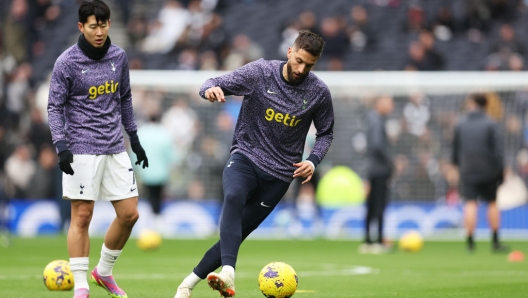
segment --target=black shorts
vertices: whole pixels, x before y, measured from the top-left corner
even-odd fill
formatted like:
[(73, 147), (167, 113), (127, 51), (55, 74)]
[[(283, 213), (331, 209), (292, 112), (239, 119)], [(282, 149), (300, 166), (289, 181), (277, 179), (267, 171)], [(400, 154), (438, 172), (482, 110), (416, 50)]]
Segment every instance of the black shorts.
[(462, 197), (463, 197), (465, 201), (478, 200), (476, 199), (487, 202), (492, 202), (496, 201), (498, 187), (499, 185), (498, 181), (494, 180), (493, 181), (482, 183), (470, 183), (461, 181), (460, 188), (460, 193)]

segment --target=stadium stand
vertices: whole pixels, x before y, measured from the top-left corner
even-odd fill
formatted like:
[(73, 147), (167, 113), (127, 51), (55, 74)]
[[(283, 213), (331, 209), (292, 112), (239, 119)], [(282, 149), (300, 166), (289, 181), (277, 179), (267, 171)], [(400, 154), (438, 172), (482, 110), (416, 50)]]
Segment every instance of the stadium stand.
[[(260, 57), (267, 59), (285, 59), (285, 51), (279, 51), (281, 44), (287, 45), (292, 32), (305, 28), (316, 30), (325, 36), (328, 46), (316, 70), (370, 71), (375, 70), (511, 70), (511, 59), (520, 71), (525, 69), (526, 51), (514, 52), (513, 44), (527, 46), (528, 9), (522, 0), (500, 1), (493, 5), (483, 1), (358, 0), (321, 1), (237, 0), (128, 1), (110, 0), (113, 13), (111, 36), (113, 42), (128, 51), (131, 69), (206, 70), (229, 70)], [(39, 125), (39, 115), (46, 124), (46, 88), (48, 76), (58, 55), (75, 42), (79, 34), (76, 26), (78, 1), (47, 1), (13, 0), (1, 2), (0, 16), (2, 23), (0, 56), (2, 68), (0, 78), (0, 174), (3, 193), (10, 198), (29, 198), (23, 182), (17, 190), (5, 166), (8, 159), (23, 151), (14, 148), (28, 148), (30, 160), (35, 164), (43, 146), (30, 137), (32, 128)], [(395, 97), (396, 109), (391, 121), (397, 155), (397, 176), (393, 183), (393, 200), (409, 200), (426, 201), (445, 200), (454, 185), (448, 163), (450, 130), (464, 98), (461, 94), (433, 95), (424, 94), (423, 109), (409, 107), (409, 96)], [(175, 169), (168, 195), (170, 199), (218, 199), (218, 185), (204, 183), (219, 178), (218, 168), (204, 168), (205, 160), (221, 161), (226, 155), (212, 156), (207, 149), (216, 145), (224, 155), (230, 142), (230, 124), (221, 131), (212, 130), (218, 123), (235, 123), (237, 102), (225, 109), (203, 105), (196, 95), (134, 89), (136, 116), (140, 125), (150, 113), (169, 111), (186, 117), (190, 129), (195, 129), (196, 133), (180, 156), (181, 162)], [(336, 98), (336, 116), (342, 125), (328, 158), (328, 163), (348, 165), (359, 173), (363, 172), (361, 149), (353, 153), (350, 144), (352, 139), (359, 143), (364, 130), (362, 118), (368, 103), (364, 98)], [(525, 146), (519, 126), (525, 127), (525, 95), (522, 91), (492, 95), (502, 109), (499, 119), (508, 132), (509, 164), (517, 167), (517, 156)], [(501, 43), (499, 37), (504, 22), (512, 26), (516, 37)], [(316, 18), (311, 27), (299, 20), (303, 12), (311, 12)], [(13, 38), (14, 30), (22, 30), (21, 38)], [(151, 111), (139, 107), (156, 106)], [(414, 126), (426, 125), (424, 131)], [(505, 121), (515, 115), (515, 120)], [(477, 12), (487, 11), (488, 15)]]

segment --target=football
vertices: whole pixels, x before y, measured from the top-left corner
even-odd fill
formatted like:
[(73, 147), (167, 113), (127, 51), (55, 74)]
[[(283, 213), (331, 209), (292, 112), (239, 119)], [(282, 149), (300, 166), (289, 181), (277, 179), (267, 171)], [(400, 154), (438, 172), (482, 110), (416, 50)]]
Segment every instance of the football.
[(44, 270), (43, 275), (43, 280), (45, 285), (49, 290), (54, 291), (66, 291), (71, 290), (74, 286), (74, 280), (73, 275), (71, 271), (69, 262), (64, 260), (54, 260), (47, 265)]
[(298, 277), (294, 269), (288, 264), (281, 262), (273, 262), (266, 265), (260, 272), (258, 279), (258, 284), (261, 291), (264, 296), (270, 298), (287, 298), (293, 296), (297, 288), (298, 282)]
[(156, 250), (160, 246), (162, 242), (162, 238), (160, 234), (158, 232), (151, 230), (145, 230), (140, 233), (138, 238), (137, 241), (137, 245), (140, 249), (145, 250)]
[(409, 252), (417, 252), (421, 250), (423, 246), (423, 239), (421, 235), (418, 231), (412, 230), (404, 233), (401, 237), (399, 242), (399, 246), (401, 250)]

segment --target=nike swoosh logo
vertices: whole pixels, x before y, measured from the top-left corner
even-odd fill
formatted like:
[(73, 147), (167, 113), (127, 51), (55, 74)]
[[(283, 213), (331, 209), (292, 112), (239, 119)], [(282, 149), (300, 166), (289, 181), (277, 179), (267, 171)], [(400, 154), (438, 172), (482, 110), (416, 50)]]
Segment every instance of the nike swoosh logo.
[(268, 207), (268, 208), (272, 206), (265, 205), (264, 202), (261, 202), (261, 206)]
[(89, 71), (89, 69), (85, 69), (87, 70), (82, 70), (82, 74), (83, 74)]
[(135, 188), (131, 188), (130, 190), (131, 192), (137, 189)]
[(277, 94), (277, 93), (272, 91), (268, 89), (267, 92), (267, 93), (272, 94)]

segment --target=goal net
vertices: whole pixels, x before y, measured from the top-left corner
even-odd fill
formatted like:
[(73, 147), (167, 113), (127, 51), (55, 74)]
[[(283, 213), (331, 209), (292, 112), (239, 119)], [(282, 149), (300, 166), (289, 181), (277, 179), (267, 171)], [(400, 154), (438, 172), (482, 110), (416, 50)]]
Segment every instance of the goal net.
[[(528, 73), (519, 72), (315, 72), (329, 87), (332, 93), (335, 115), (334, 140), (331, 148), (320, 167), (321, 175), (336, 165), (346, 165), (361, 177), (365, 177), (365, 160), (366, 138), (365, 116), (374, 98), (381, 95), (392, 95), (396, 107), (388, 119), (386, 129), (393, 146), (395, 169), (390, 188), (391, 204), (400, 207), (419, 206), (427, 216), (405, 215), (415, 222), (409, 224), (401, 213), (391, 213), (387, 215), (389, 233), (394, 237), (406, 229), (417, 228), (436, 236), (451, 228), (459, 232), (462, 224), (460, 219), (462, 198), (458, 195), (458, 173), (450, 163), (453, 128), (457, 120), (464, 112), (464, 102), (468, 95), (475, 92), (484, 93), (488, 100), (488, 114), (499, 123), (503, 133), (508, 178), (499, 193), (501, 209), (515, 213), (502, 218), (507, 235), (528, 235), (528, 224), (513, 209), (524, 208), (528, 175), (527, 126), (528, 92)], [(167, 191), (168, 197), (176, 199), (207, 200), (221, 201), (221, 174), (227, 158), (241, 98), (230, 97), (225, 104), (212, 104), (198, 96), (198, 89), (205, 80), (223, 74), (222, 72), (152, 71), (131, 71), (131, 83), (137, 122), (140, 126), (153, 114), (160, 114), (164, 125), (168, 130), (178, 156)], [(362, 211), (355, 217), (347, 217), (330, 234), (360, 236)], [(433, 210), (437, 206), (457, 209), (456, 216), (445, 216), (435, 222), (431, 222), (431, 212), (443, 212)], [(298, 202), (299, 192), (289, 191), (284, 201)], [(479, 231), (486, 232), (487, 224), (484, 216), (479, 223)], [(336, 223), (329, 220), (327, 227)]]

